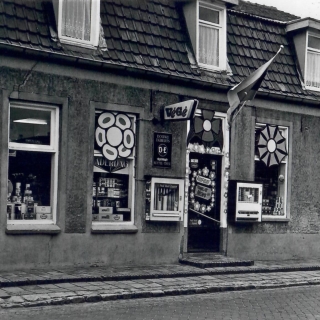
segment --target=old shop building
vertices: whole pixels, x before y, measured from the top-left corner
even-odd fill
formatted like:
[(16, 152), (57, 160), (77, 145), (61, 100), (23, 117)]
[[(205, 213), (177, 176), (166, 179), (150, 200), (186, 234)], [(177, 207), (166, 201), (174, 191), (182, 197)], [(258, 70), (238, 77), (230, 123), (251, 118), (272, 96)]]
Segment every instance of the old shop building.
[[(235, 0), (171, 1), (167, 0), (74, 2), (66, 0), (36, 1), (0, 0), (1, 165), (0, 268), (4, 270), (38, 266), (154, 264), (176, 262), (184, 252), (215, 251), (239, 258), (254, 259), (277, 259), (315, 257), (320, 255), (319, 243), (320, 127), (319, 95), (320, 81), (320, 22), (313, 19), (301, 19), (272, 8)], [(284, 48), (270, 68), (255, 99), (242, 109), (229, 130), (226, 115), (228, 108), (227, 91), (276, 54), (281, 44)], [(262, 199), (257, 198), (252, 184), (237, 195), (230, 180), (261, 183)], [(228, 205), (239, 199), (245, 206), (238, 218)], [(174, 121), (184, 117), (198, 103), (194, 121)], [(258, 203), (258, 217), (252, 221), (251, 207)]]

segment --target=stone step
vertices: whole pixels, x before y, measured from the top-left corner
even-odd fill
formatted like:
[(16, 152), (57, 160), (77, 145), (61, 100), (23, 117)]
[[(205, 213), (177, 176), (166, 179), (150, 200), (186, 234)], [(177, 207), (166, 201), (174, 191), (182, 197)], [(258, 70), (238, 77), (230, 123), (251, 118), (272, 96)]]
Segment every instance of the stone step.
[(222, 254), (212, 253), (188, 253), (183, 255), (183, 257), (179, 258), (179, 262), (182, 264), (188, 265), (204, 269), (205, 268), (211, 268), (232, 267), (236, 267), (253, 266), (255, 261), (249, 260), (242, 260), (226, 256)]

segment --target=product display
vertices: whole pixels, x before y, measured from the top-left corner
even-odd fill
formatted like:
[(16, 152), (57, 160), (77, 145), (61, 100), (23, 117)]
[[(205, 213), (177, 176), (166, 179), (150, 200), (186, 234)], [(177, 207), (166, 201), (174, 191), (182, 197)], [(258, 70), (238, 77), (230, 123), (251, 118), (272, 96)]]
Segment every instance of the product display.
[(122, 221), (130, 221), (131, 217), (131, 211), (128, 207), (128, 194), (129, 176), (125, 174), (113, 174), (98, 172), (94, 172), (93, 189), (93, 201), (92, 208), (93, 218), (92, 216), (93, 221), (117, 222)]
[(50, 203), (51, 193), (51, 155), (46, 153), (38, 152), (36, 153), (24, 151), (16, 151), (9, 156), (8, 188), (7, 201), (7, 220), (52, 220), (52, 208)]
[(281, 186), (285, 183), (279, 179), (279, 167), (275, 166), (271, 168), (266, 169), (266, 167), (260, 161), (256, 163), (255, 169), (256, 171), (256, 177), (255, 181), (263, 184), (263, 188), (262, 195), (263, 196), (262, 203), (262, 215), (283, 216), (285, 215), (284, 206), (284, 194), (283, 196)]
[(155, 210), (168, 211), (178, 211), (179, 188), (179, 185), (169, 184), (164, 184), (156, 183), (155, 186), (155, 191), (154, 206)]
[(146, 195), (145, 204), (145, 214), (146, 220), (155, 221), (182, 221), (183, 217), (183, 199), (184, 181), (180, 179), (162, 178), (156, 177), (151, 177), (146, 182), (145, 197)]

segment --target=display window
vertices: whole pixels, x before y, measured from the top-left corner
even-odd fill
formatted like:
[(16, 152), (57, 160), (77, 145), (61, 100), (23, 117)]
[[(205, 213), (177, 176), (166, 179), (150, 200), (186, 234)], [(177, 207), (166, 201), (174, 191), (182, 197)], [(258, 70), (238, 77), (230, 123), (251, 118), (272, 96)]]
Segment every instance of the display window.
[(8, 182), (7, 205), (7, 218), (8, 224), (41, 223), (54, 223), (56, 219), (58, 155), (59, 108), (51, 106), (20, 104), (10, 104), (10, 111), (9, 125)]
[[(255, 128), (255, 140), (256, 144), (255, 153), (255, 182), (262, 183), (263, 187), (262, 192), (262, 218), (287, 218), (287, 199), (288, 177), (288, 134), (289, 128), (282, 126), (271, 126), (273, 131), (266, 131), (266, 125), (258, 123)], [(262, 136), (265, 143), (265, 149), (263, 149), (263, 153), (258, 151), (259, 141), (261, 149), (261, 133), (264, 129), (266, 133)]]
[(136, 116), (126, 113), (103, 111), (95, 111), (95, 131), (94, 154), (93, 184), (92, 219), (93, 223), (105, 223), (109, 224), (118, 223), (122, 223), (133, 224), (134, 180), (135, 144), (136, 144), (135, 127)]

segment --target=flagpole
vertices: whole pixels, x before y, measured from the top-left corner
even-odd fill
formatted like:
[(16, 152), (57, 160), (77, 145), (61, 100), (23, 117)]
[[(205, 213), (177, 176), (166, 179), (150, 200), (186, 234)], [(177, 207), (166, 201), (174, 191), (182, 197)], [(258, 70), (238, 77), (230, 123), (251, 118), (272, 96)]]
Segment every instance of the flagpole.
[(232, 123), (235, 119), (242, 109), (246, 104), (248, 100), (245, 100), (240, 107), (234, 116), (232, 117), (231, 122)]

